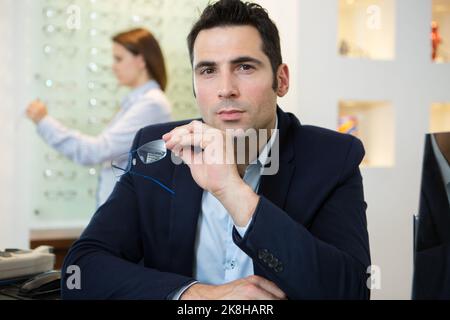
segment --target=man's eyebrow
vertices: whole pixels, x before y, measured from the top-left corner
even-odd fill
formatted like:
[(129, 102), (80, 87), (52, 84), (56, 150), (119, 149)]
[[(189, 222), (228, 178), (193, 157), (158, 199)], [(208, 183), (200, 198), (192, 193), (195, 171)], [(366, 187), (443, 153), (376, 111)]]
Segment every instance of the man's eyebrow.
[(259, 60), (255, 58), (248, 56), (244, 56), (231, 60), (231, 63), (234, 64), (246, 63), (250, 62), (254, 63), (258, 65), (262, 65), (263, 64), (262, 61)]
[(201, 62), (197, 63), (194, 69), (195, 70), (202, 69), (200, 68), (207, 67), (213, 67), (217, 65), (218, 64), (212, 61), (199, 61)]

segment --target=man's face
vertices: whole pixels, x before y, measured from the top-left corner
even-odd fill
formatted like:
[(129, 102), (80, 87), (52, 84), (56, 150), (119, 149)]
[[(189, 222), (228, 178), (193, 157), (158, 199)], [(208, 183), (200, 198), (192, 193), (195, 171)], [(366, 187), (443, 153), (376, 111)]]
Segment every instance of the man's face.
[(288, 73), (286, 65), (280, 66), (277, 76), (279, 80), (279, 88), (284, 88), (275, 92), (272, 87), (274, 77), (269, 59), (262, 50), (262, 40), (257, 29), (251, 26), (228, 26), (202, 30), (197, 36), (193, 50), (194, 86), (197, 101), (204, 121), (209, 125), (222, 130), (229, 129), (272, 129), (275, 123), (277, 92), (280, 97), (287, 92), (288, 82)]

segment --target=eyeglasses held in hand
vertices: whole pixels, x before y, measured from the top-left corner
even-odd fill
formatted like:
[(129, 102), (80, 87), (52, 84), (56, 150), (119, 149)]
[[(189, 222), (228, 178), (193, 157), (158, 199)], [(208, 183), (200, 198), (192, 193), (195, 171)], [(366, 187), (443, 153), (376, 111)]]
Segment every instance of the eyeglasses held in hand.
[(156, 179), (149, 176), (146, 176), (133, 171), (133, 167), (136, 165), (136, 155), (143, 164), (149, 164), (153, 163), (162, 159), (167, 155), (167, 151), (164, 140), (161, 139), (148, 142), (140, 147), (125, 154), (121, 155), (116, 158), (112, 160), (111, 165), (113, 172), (116, 177), (120, 177), (125, 174), (128, 173), (147, 179), (155, 183), (161, 187), (168, 192), (174, 195), (175, 192)]

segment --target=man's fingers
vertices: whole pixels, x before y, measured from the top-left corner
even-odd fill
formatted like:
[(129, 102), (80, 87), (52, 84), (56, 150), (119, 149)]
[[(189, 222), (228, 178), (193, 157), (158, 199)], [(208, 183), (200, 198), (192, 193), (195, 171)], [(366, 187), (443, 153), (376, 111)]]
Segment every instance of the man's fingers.
[(272, 293), (257, 285), (257, 291), (255, 295), (253, 296), (252, 300), (277, 300), (282, 299)]
[(247, 278), (250, 282), (251, 282), (257, 285), (268, 292), (272, 294), (279, 299), (286, 299), (286, 296), (284, 292), (274, 283), (262, 277), (256, 276), (251, 276)]
[(191, 133), (205, 133), (209, 131), (210, 130), (216, 130), (202, 122), (197, 120), (194, 120), (188, 124), (174, 128), (174, 129), (167, 133), (162, 136), (163, 140), (167, 142), (174, 137), (185, 135)]
[(193, 167), (194, 166), (203, 164), (203, 157), (202, 153), (195, 152), (189, 148), (181, 148), (176, 151), (173, 152), (186, 164), (192, 169)]
[(222, 139), (222, 136), (221, 136), (215, 132), (209, 133), (190, 133), (183, 135), (172, 136), (166, 143), (166, 147), (171, 150), (175, 148), (175, 147), (180, 148), (193, 147), (197, 147), (201, 149), (204, 149), (216, 139)]
[(169, 141), (166, 142), (166, 147), (170, 150), (179, 150), (183, 148), (188, 148), (192, 146), (201, 148), (203, 146), (202, 141), (203, 138), (201, 134), (197, 134), (190, 133), (183, 135), (179, 135), (171, 137)]
[(185, 125), (180, 126), (173, 129), (169, 132), (163, 135), (163, 139), (169, 139), (174, 136), (179, 135), (183, 135), (189, 133), (202, 131), (197, 128), (203, 129), (202, 122), (195, 120), (191, 122)]

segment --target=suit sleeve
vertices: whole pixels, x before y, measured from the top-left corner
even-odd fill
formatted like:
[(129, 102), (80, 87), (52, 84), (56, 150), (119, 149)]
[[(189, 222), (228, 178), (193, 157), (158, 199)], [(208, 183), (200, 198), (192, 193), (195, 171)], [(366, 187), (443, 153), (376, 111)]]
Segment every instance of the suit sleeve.
[[(65, 259), (62, 271), (62, 299), (165, 299), (175, 290), (194, 280), (190, 278), (172, 273), (162, 272), (146, 267), (139, 263), (143, 256), (142, 242), (140, 229), (139, 210), (137, 204), (132, 177), (125, 174), (116, 185), (108, 201), (99, 208), (78, 241), (73, 245)], [(81, 289), (70, 289), (67, 285), (70, 275), (65, 272), (70, 265), (77, 265), (81, 272)], [(139, 140), (140, 131), (138, 132), (133, 148)]]
[(360, 141), (352, 138), (338, 185), (316, 213), (312, 222), (307, 228), (294, 220), (284, 211), (262, 195), (254, 214), (252, 223), (242, 239), (234, 229), (233, 237), (236, 244), (252, 258), (254, 262), (267, 278), (277, 284), (287, 295), (290, 299), (368, 299), (370, 293), (366, 283), (368, 276), (366, 272), (370, 262), (369, 245), (365, 212), (367, 206), (364, 200), (362, 179), (358, 166), (364, 155), (364, 150)]

